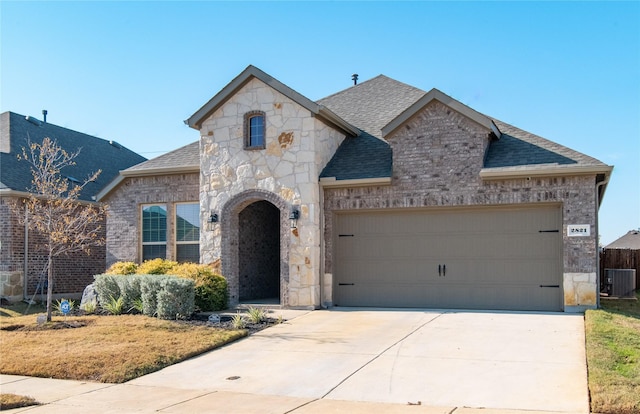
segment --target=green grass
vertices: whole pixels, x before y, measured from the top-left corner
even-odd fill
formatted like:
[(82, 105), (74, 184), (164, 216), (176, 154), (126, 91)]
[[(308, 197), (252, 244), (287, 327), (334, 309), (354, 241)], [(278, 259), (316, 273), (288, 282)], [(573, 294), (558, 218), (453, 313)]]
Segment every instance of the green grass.
[[(640, 300), (602, 300), (600, 309), (587, 311), (585, 315), (586, 337), (589, 387), (591, 400), (591, 411), (595, 413), (612, 414), (635, 414), (640, 413)], [(640, 294), (635, 294), (640, 299)]]

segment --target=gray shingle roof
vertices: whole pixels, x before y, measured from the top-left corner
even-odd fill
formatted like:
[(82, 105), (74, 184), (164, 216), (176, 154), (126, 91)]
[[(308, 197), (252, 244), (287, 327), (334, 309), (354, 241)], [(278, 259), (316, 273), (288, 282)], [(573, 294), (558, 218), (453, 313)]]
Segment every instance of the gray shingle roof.
[(484, 168), (493, 168), (523, 166), (530, 166), (550, 164), (566, 165), (570, 164), (587, 165), (606, 165), (596, 159), (510, 125), (494, 119), (495, 123), (502, 133), (501, 138), (492, 142), (487, 153)]
[(640, 250), (640, 230), (631, 230), (626, 234), (613, 242), (604, 247), (606, 249), (625, 249)]
[(318, 103), (325, 106), (351, 124), (375, 137), (382, 137), (381, 129), (394, 119), (425, 94), (425, 91), (387, 77), (382, 74), (374, 78), (319, 100)]
[[(351, 124), (368, 133), (362, 136), (346, 139), (322, 172), (320, 177), (336, 177), (337, 180), (365, 178), (390, 177), (392, 172), (392, 155), (388, 144), (382, 138), (382, 129), (408, 109), (430, 93), (394, 80), (382, 75), (318, 101)], [(580, 167), (608, 167), (596, 159), (487, 116), (498, 128), (502, 134), (501, 138), (490, 143), (483, 171), (495, 173), (517, 169), (530, 171), (557, 165), (565, 167), (573, 165)]]
[[(31, 187), (32, 176), (30, 166), (27, 162), (18, 160), (17, 156), (27, 144), (27, 140), (34, 142), (41, 142), (46, 137), (56, 140), (59, 146), (69, 152), (74, 152), (80, 149), (80, 153), (76, 159), (76, 165), (65, 168), (61, 174), (83, 181), (95, 171), (102, 170), (97, 180), (87, 184), (79, 198), (88, 201), (113, 179), (118, 176), (118, 172), (147, 159), (119, 144), (49, 123), (41, 123), (37, 125), (26, 120), (25, 116), (11, 112), (5, 112), (0, 115), (0, 138), (3, 143), (3, 150), (0, 154), (0, 189), (22, 192), (28, 192)], [(10, 152), (5, 152), (5, 143), (10, 142)]]
[(334, 156), (321, 173), (319, 177), (334, 177), (338, 180), (385, 177), (390, 177), (392, 172), (392, 158), (391, 149), (388, 143), (382, 139), (381, 129), (426, 93), (422, 90), (394, 80), (383, 75), (379, 76), (322, 99), (317, 102), (325, 106), (340, 117), (363, 131), (359, 137), (347, 137), (339, 148)]
[(127, 169), (126, 173), (142, 172), (148, 170), (172, 170), (178, 168), (195, 168), (199, 169), (199, 141), (194, 142), (162, 155), (139, 164)]

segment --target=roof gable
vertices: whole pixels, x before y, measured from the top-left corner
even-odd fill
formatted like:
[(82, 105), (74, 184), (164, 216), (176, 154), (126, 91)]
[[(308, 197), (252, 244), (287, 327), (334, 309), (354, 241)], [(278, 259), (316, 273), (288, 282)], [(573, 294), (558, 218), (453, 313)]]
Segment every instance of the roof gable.
[(408, 120), (420, 111), (431, 102), (435, 100), (447, 106), (474, 121), (489, 130), (493, 131), (496, 136), (500, 137), (501, 133), (491, 119), (434, 88), (425, 94), (382, 128), (382, 136), (386, 137)]
[(184, 122), (189, 126), (195, 129), (200, 129), (204, 121), (209, 117), (248, 82), (254, 78), (258, 79), (285, 96), (308, 110), (314, 115), (327, 124), (343, 132), (348, 135), (355, 136), (359, 134), (359, 130), (341, 118), (329, 109), (324, 106), (314, 102), (257, 68), (250, 65), (189, 118)]
[(41, 142), (46, 137), (56, 140), (59, 146), (69, 152), (80, 151), (75, 161), (76, 165), (67, 167), (60, 172), (64, 176), (82, 181), (98, 170), (103, 170), (94, 182), (87, 183), (79, 198), (88, 201), (113, 179), (118, 175), (120, 171), (147, 159), (113, 141), (109, 141), (29, 117), (30, 121), (25, 116), (11, 112), (5, 112), (0, 115), (0, 132), (4, 151), (9, 143), (8, 152), (0, 151), (0, 191), (28, 192), (32, 186), (32, 179), (31, 168), (28, 163), (17, 158), (23, 147), (27, 147), (28, 141), (35, 142)]

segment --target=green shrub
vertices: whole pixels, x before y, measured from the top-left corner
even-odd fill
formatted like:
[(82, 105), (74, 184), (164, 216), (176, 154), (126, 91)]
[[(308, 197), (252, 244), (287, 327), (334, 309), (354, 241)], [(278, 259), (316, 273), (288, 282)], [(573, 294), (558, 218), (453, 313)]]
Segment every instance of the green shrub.
[(246, 321), (242, 314), (238, 313), (232, 317), (231, 322), (234, 329), (244, 329), (246, 326)]
[(138, 266), (136, 263), (132, 262), (123, 261), (121, 262), (117, 262), (113, 264), (109, 267), (105, 273), (106, 274), (127, 275), (136, 273)]
[(172, 268), (170, 273), (193, 280), (195, 283), (195, 305), (202, 311), (216, 311), (226, 309), (228, 305), (228, 288), (226, 279), (222, 276), (216, 274), (213, 268), (209, 266), (192, 263), (182, 263)]
[(188, 318), (193, 312), (195, 308), (194, 299), (195, 294), (194, 289), (194, 282), (188, 279), (177, 277), (167, 276), (162, 279), (161, 288), (157, 294), (157, 317), (164, 319), (181, 319)]
[(84, 303), (84, 305), (80, 307), (85, 313), (89, 314), (93, 314), (96, 312), (97, 308), (97, 302), (96, 300), (92, 300)]
[(251, 323), (257, 324), (261, 323), (267, 319), (267, 313), (264, 309), (260, 308), (250, 307), (247, 310), (247, 317)]
[(122, 296), (120, 296), (116, 299), (112, 295), (107, 302), (102, 303), (102, 308), (109, 312), (110, 314), (115, 315), (119, 315), (123, 313), (124, 309), (124, 300)]
[(116, 298), (121, 297), (121, 292), (119, 284), (119, 278), (123, 277), (111, 274), (104, 274), (100, 275), (95, 275), (93, 284), (98, 296), (98, 301), (101, 305), (108, 302), (111, 297)]
[(155, 316), (157, 312), (157, 296), (162, 287), (162, 282), (165, 276), (151, 275), (142, 275), (138, 276), (140, 279), (141, 298), (142, 300), (143, 314), (149, 316)]
[(124, 306), (127, 312), (135, 308), (135, 302), (142, 298), (141, 287), (141, 279), (140, 275), (127, 275), (119, 278), (118, 282), (124, 302)]
[(160, 275), (167, 274), (174, 267), (178, 265), (178, 262), (157, 258), (156, 259), (148, 260), (139, 265), (136, 272), (138, 274)]

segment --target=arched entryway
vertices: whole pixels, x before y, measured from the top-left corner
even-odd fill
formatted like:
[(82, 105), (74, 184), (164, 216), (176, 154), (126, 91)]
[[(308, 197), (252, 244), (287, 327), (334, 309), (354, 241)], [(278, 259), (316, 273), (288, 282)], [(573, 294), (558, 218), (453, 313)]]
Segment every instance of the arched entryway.
[(280, 302), (280, 211), (275, 205), (265, 200), (252, 203), (239, 212), (238, 223), (239, 238), (238, 242), (239, 278), (239, 302), (259, 301)]
[(220, 222), (221, 226), (222, 270), (228, 282), (229, 292), (229, 306), (235, 306), (242, 301), (249, 302), (257, 300), (272, 299), (271, 302), (277, 302), (284, 306), (288, 306), (290, 228), (289, 218), (290, 205), (278, 195), (265, 190), (255, 189), (243, 192), (232, 197), (222, 208)]

